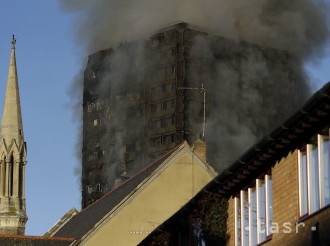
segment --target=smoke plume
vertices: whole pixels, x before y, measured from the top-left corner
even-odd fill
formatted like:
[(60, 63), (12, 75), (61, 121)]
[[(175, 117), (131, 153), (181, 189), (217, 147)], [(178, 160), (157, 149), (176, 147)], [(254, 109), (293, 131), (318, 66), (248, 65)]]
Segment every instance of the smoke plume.
[[(148, 37), (162, 28), (181, 21), (200, 27), (208, 33), (238, 41), (245, 41), (267, 47), (288, 51), (290, 58), (286, 65), (294, 74), (297, 84), (295, 89), (299, 96), (295, 103), (296, 108), (304, 101), (309, 92), (308, 77), (303, 68), (305, 62), (322, 58), (325, 46), (329, 40), (329, 32), (327, 16), (329, 12), (329, 6), (325, 1), (317, 0), (223, 0), (117, 0), (73, 0), (69, 1), (61, 0), (61, 7), (66, 11), (77, 14), (75, 40), (86, 56), (99, 50), (116, 47), (123, 41), (130, 41)], [(239, 72), (226, 62), (219, 62), (217, 55), (229, 52), (226, 46), (219, 48), (211, 39), (199, 37), (195, 41), (189, 54), (206, 65), (192, 71), (190, 77), (196, 81), (204, 81), (206, 87), (210, 92), (210, 97), (217, 98), (208, 104), (209, 112), (215, 109), (222, 113), (208, 117), (206, 138), (213, 144), (213, 153), (220, 149), (227, 157), (216, 158), (215, 162), (227, 163), (233, 160), (260, 137), (260, 132), (265, 132), (267, 127), (272, 126), (272, 118), (281, 110), (278, 104), (287, 88), (275, 87), (277, 81), (288, 80), (287, 70), (274, 74), (266, 63), (264, 59), (257, 59), (262, 54), (246, 54), (246, 60), (239, 64)], [(140, 52), (125, 53), (119, 52), (108, 64), (113, 67), (112, 73), (106, 77), (100, 87), (103, 92), (108, 90), (108, 79), (119, 82), (115, 85), (119, 88), (123, 77), (128, 76), (126, 72), (137, 66), (147, 67), (151, 64), (146, 63), (145, 53), (141, 47)], [(261, 93), (269, 94), (269, 99), (260, 103)], [(127, 67), (128, 62), (132, 57), (136, 63)], [(141, 70), (139, 75), (142, 79), (146, 70)], [(118, 141), (123, 141), (124, 137), (118, 134)], [(226, 91), (220, 96), (213, 93)], [(268, 87), (276, 92), (263, 89)], [(200, 127), (200, 122), (196, 122), (196, 127)], [(209, 73), (211, 67), (213, 72)]]
[(328, 4), (324, 1), (318, 0), (252, 0), (248, 1), (242, 0), (169, 0), (165, 1), (159, 0), (97, 0), (93, 1), (85, 0), (74, 0), (68, 1), (62, 0), (61, 5), (64, 10), (77, 13), (77, 29), (76, 42), (84, 48), (87, 54), (116, 45), (124, 40), (138, 39), (154, 32), (161, 28), (178, 21), (184, 21), (204, 28), (215, 34), (238, 40), (243, 40), (276, 48), (287, 50), (301, 58), (308, 59), (318, 57), (323, 52), (323, 46), (329, 38), (327, 22), (326, 18), (329, 8)]

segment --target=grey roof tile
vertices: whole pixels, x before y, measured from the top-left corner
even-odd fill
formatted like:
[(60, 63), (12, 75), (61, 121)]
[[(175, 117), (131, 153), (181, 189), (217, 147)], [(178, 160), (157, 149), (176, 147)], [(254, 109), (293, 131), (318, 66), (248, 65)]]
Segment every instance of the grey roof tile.
[(90, 230), (108, 213), (114, 208), (126, 197), (144, 180), (166, 160), (175, 150), (179, 148), (183, 144), (180, 144), (172, 150), (150, 165), (143, 169), (141, 171), (131, 178), (115, 189), (111, 191), (100, 199), (86, 208), (76, 215), (61, 228), (54, 236), (60, 237), (64, 237), (81, 238)]

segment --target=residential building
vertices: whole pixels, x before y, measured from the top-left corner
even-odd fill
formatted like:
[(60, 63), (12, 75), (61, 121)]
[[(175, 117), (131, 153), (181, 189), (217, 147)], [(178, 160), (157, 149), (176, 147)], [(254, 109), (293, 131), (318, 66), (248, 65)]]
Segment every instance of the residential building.
[[(47, 235), (62, 238), (75, 238), (74, 245), (137, 245), (155, 229), (177, 211), (209, 182), (218, 174), (203, 159), (203, 153), (200, 158), (186, 142), (184, 142), (153, 163), (149, 165), (115, 189), (111, 191), (100, 199), (73, 216), (64, 216), (59, 223), (52, 228)], [(199, 154), (205, 152), (205, 143), (203, 146), (200, 141), (197, 146), (197, 150)]]
[(88, 206), (131, 176), (145, 164), (155, 160), (186, 139), (191, 144), (201, 137), (208, 145), (208, 159), (210, 163), (218, 163), (235, 157), (233, 153), (238, 154), (293, 112), (300, 100), (297, 92), (305, 90), (303, 83), (297, 86), (290, 68), (291, 61), (287, 52), (270, 48), (266, 48), (244, 42), (238, 42), (209, 34), (199, 28), (182, 22), (159, 31), (148, 39), (122, 43), (118, 47), (99, 51), (89, 56), (84, 76), (83, 113), (82, 186), (82, 208)]
[[(149, 245), (162, 235), (166, 234), (166, 240), (177, 245), (182, 245), (189, 240), (202, 241), (208, 245), (215, 245), (209, 243), (207, 223), (215, 225), (221, 223), (220, 229), (214, 226), (218, 234), (218, 243), (230, 245), (330, 245), (330, 148), (329, 139), (330, 117), (330, 82), (314, 95), (310, 99), (304, 106), (270, 134), (257, 143), (222, 173), (213, 180), (207, 186), (179, 211), (144, 240), (140, 245)], [(198, 204), (204, 200), (209, 204), (225, 201), (222, 205), (223, 210), (219, 209), (217, 214), (212, 211), (213, 216), (205, 217), (208, 213), (205, 206), (203, 211), (198, 210)], [(171, 225), (176, 225), (175, 229), (171, 229)], [(191, 239), (191, 235), (195, 235), (195, 239)], [(217, 196), (216, 200), (209, 199)], [(195, 233), (188, 234), (187, 230)]]

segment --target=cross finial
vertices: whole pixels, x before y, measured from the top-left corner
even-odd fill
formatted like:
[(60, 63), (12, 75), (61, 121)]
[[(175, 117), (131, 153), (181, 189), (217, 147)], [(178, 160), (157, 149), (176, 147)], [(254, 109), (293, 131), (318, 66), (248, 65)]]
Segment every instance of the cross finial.
[(11, 45), (12, 43), (12, 49), (15, 49), (16, 40), (14, 34), (12, 36), (12, 40)]

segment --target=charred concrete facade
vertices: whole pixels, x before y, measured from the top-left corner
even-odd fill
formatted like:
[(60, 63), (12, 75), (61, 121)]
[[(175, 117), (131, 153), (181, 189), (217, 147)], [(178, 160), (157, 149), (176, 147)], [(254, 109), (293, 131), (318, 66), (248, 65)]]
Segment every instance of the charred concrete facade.
[[(291, 71), (289, 55), (284, 51), (268, 48), (262, 48), (256, 45), (242, 42), (237, 42), (208, 34), (185, 23), (181, 23), (160, 31), (146, 40), (123, 43), (114, 49), (102, 50), (90, 56), (84, 76), (83, 113), (82, 187), (82, 208), (86, 207), (142, 167), (140, 163), (147, 163), (162, 155), (184, 140), (192, 143), (201, 137), (208, 143), (208, 161), (218, 161), (227, 155), (225, 140), (222, 136), (231, 134), (230, 127), (221, 128), (222, 125), (230, 123), (230, 110), (240, 103), (248, 106), (239, 108), (233, 113), (243, 125), (252, 125), (251, 131), (256, 138), (262, 136), (292, 113), (298, 103), (296, 85)], [(247, 103), (250, 87), (254, 88), (259, 97)], [(264, 107), (266, 120), (254, 121), (254, 117), (259, 117), (261, 111), (255, 110)], [(252, 71), (246, 71), (252, 60), (257, 62)], [(254, 74), (259, 80), (252, 78), (247, 82), (247, 74)], [(263, 71), (260, 64), (268, 70), (267, 75), (257, 74)], [(230, 82), (232, 72), (238, 83), (236, 84)], [(229, 95), (231, 104), (224, 98)], [(223, 76), (218, 74), (228, 74), (228, 80)], [(211, 49), (210, 56), (204, 57)], [(272, 83), (263, 83), (270, 79)], [(219, 154), (218, 149), (225, 150)], [(236, 94), (230, 95), (234, 89)], [(274, 109), (267, 108), (270, 104)], [(238, 157), (227, 154), (233, 158)]]

